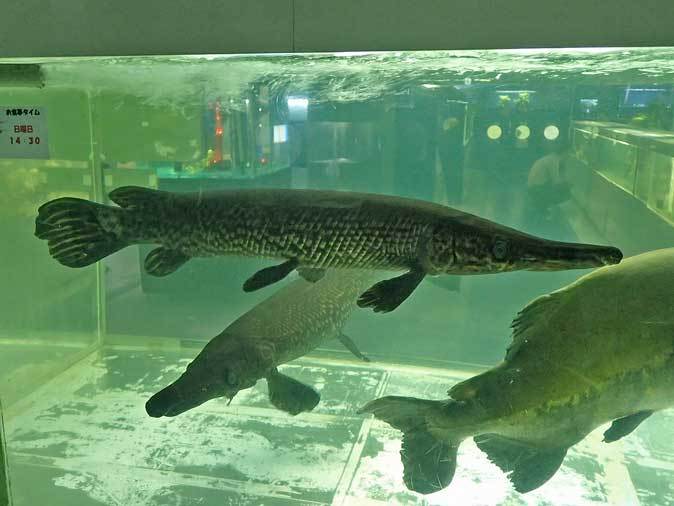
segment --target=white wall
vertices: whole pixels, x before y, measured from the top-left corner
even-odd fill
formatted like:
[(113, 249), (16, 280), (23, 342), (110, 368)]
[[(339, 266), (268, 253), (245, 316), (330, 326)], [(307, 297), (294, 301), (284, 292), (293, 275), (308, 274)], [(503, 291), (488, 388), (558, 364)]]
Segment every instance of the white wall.
[(439, 49), (583, 46), (674, 45), (674, 0), (305, 0), (0, 0), (0, 56), (176, 54), (409, 49)]
[(112, 55), (238, 53), (281, 51), (292, 51), (292, 0), (33, 0), (0, 0), (0, 56)]

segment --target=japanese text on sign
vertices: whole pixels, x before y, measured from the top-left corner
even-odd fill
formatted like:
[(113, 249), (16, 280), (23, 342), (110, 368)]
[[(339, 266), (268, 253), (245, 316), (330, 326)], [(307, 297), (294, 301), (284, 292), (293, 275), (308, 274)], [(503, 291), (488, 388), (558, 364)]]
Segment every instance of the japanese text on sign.
[(6, 111), (5, 116), (19, 116), (23, 115), (38, 116), (40, 115), (40, 110), (36, 108), (6, 108), (5, 111)]
[(29, 158), (42, 159), (49, 158), (49, 146), (47, 140), (46, 108), (33, 106), (0, 106), (0, 158)]

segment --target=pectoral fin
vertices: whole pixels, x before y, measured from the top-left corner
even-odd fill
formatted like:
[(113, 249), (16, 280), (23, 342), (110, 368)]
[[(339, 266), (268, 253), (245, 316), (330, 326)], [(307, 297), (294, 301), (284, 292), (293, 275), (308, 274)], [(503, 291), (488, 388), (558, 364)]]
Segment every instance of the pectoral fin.
[(634, 431), (640, 423), (653, 414), (653, 411), (645, 410), (646, 411), (641, 411), (628, 416), (617, 419), (613, 421), (611, 427), (604, 432), (604, 437), (603, 441), (607, 443), (613, 442), (618, 440)]
[(361, 353), (357, 346), (351, 338), (345, 334), (341, 333), (338, 337), (339, 341), (355, 356), (359, 359), (369, 363), (371, 360)]
[(163, 247), (158, 247), (150, 252), (145, 259), (144, 265), (147, 273), (154, 276), (161, 277), (168, 275), (174, 272), (191, 258), (180, 251), (170, 249)]
[(531, 491), (539, 487), (549, 480), (557, 471), (561, 465), (567, 451), (567, 447), (543, 448), (525, 442), (507, 438), (492, 434), (484, 434), (473, 438), (479, 449), (487, 454), (488, 458), (504, 472), (505, 472), (517, 491), (523, 493)]
[(358, 306), (362, 308), (371, 307), (376, 312), (390, 312), (397, 308), (402, 302), (406, 300), (425, 277), (425, 272), (421, 269), (415, 268), (400, 276), (379, 282), (374, 285), (361, 295), (357, 302)]
[(298, 274), (305, 280), (313, 283), (318, 281), (324, 277), (325, 273), (325, 269), (305, 267), (298, 267), (297, 270)]
[(280, 373), (275, 367), (266, 377), (269, 393), (270, 402), (277, 408), (292, 415), (313, 410), (320, 400), (320, 394), (311, 387)]
[(295, 269), (296, 269), (299, 264), (298, 259), (291, 259), (283, 263), (275, 266), (265, 268), (258, 271), (244, 283), (243, 288), (244, 292), (249, 292), (257, 290), (277, 282), (283, 279)]

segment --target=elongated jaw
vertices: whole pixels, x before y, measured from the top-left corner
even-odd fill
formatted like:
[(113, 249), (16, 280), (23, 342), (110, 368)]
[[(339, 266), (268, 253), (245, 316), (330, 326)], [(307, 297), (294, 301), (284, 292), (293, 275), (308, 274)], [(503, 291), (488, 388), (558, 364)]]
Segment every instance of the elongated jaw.
[(522, 269), (542, 271), (595, 268), (619, 263), (623, 257), (622, 252), (617, 248), (610, 246), (602, 246), (586, 244), (565, 243), (550, 241), (538, 241), (530, 245), (527, 245), (523, 248), (518, 260)]

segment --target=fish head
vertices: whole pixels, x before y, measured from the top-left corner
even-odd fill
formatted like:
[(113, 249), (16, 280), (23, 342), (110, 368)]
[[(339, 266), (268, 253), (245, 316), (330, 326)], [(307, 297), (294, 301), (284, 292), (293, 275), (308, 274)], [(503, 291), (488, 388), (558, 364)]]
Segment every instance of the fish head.
[(265, 375), (264, 360), (259, 360), (257, 351), (247, 344), (230, 340), (226, 346), (211, 346), (213, 339), (187, 367), (181, 376), (171, 384), (152, 396), (146, 403), (146, 411), (151, 417), (176, 416), (215, 398), (227, 398), (231, 401), (239, 391), (254, 386), (258, 379)]
[(617, 248), (609, 246), (554, 241), (531, 235), (472, 216), (472, 219), (457, 223), (456, 221), (437, 227), (429, 244), (429, 266), (432, 273), (484, 274), (522, 270), (549, 271), (592, 268), (619, 263), (623, 256), (621, 251)]

